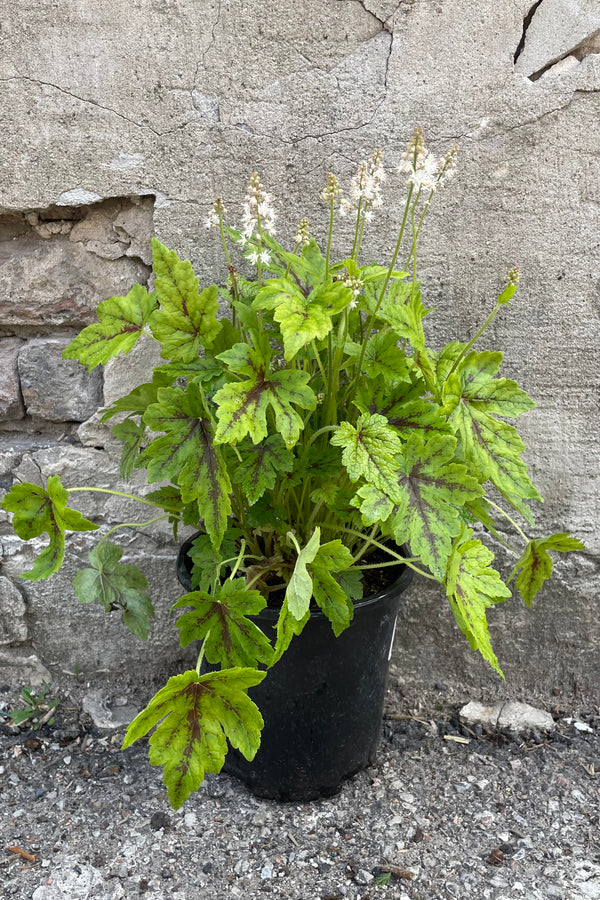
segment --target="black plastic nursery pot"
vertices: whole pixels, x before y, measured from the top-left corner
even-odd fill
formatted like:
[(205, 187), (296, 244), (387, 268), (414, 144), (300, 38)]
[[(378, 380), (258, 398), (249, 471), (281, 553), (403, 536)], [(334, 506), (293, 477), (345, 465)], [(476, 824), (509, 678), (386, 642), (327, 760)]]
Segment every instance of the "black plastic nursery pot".
[[(290, 646), (262, 683), (251, 689), (250, 696), (258, 706), (264, 719), (260, 749), (250, 763), (237, 750), (229, 749), (223, 771), (240, 779), (258, 796), (286, 801), (305, 801), (337, 793), (343, 781), (373, 762), (380, 737), (387, 678), (400, 597), (412, 581), (412, 570), (403, 566), (400, 577), (386, 589), (356, 603), (352, 624), (336, 639), (330, 622), (320, 610), (314, 610), (301, 634), (294, 637)], [(177, 562), (178, 577), (185, 590), (191, 590), (191, 561), (187, 555), (195, 535), (181, 546)], [(273, 640), (279, 609), (265, 608), (253, 620)]]

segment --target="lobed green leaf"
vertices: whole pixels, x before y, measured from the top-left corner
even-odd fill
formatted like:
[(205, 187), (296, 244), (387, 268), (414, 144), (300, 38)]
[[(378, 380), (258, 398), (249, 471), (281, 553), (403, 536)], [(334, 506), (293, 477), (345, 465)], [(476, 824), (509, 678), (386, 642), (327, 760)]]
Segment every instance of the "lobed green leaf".
[(171, 678), (129, 726), (123, 744), (124, 749), (155, 728), (150, 740), (150, 764), (163, 767), (163, 782), (167, 787), (170, 803), (177, 810), (202, 783), (205, 772), (218, 773), (223, 766), (227, 749), (227, 741), (249, 760), (253, 759), (260, 744), (260, 733), (264, 723), (257, 707), (247, 695), (247, 690), (261, 682), (267, 673), (249, 668), (233, 668), (200, 676), (196, 671), (189, 671)]
[(127, 354), (131, 351), (148, 325), (152, 326), (158, 304), (155, 294), (149, 294), (143, 285), (135, 284), (126, 296), (116, 296), (100, 303), (97, 309), (99, 323), (92, 324), (84, 328), (63, 351), (63, 359), (76, 359), (83, 365), (87, 365), (90, 371), (100, 364), (104, 364), (121, 353)]

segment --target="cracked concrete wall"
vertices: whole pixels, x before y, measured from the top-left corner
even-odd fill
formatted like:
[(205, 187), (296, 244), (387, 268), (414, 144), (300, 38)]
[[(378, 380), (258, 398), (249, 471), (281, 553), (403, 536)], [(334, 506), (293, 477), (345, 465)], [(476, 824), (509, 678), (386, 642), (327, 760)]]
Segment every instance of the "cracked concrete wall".
[[(218, 245), (202, 227), (213, 198), (222, 194), (231, 213), (239, 209), (248, 173), (256, 168), (278, 200), (280, 233), (291, 235), (301, 214), (321, 221), (318, 197), (328, 169), (347, 182), (359, 161), (378, 145), (389, 168), (396, 166), (414, 125), (421, 124), (432, 150), (442, 152), (455, 142), (460, 145), (459, 174), (449, 190), (436, 196), (423, 237), (421, 268), (427, 304), (439, 308), (430, 326), (434, 343), (471, 336), (493, 304), (501, 275), (515, 262), (523, 274), (517, 301), (494, 322), (486, 344), (506, 350), (505, 373), (518, 379), (540, 404), (523, 422), (532, 474), (546, 500), (537, 518), (539, 530), (571, 530), (587, 542), (586, 553), (556, 563), (557, 578), (530, 612), (514, 600), (490, 613), (490, 630), (507, 678), (507, 693), (600, 697), (598, 478), (599, 474), (600, 144), (600, 11), (596, 0), (502, 0), (476, 7), (469, 0), (313, 0), (284, 4), (275, 0), (110, 0), (106, 3), (0, 2), (0, 123), (4, 137), (0, 205), (13, 217), (58, 206), (91, 210), (113, 198), (154, 198), (153, 225), (158, 237), (192, 260), (202, 280), (219, 280), (226, 274)], [(61, 287), (40, 263), (39, 278), (29, 265), (27, 283), (38, 299), (27, 307), (27, 292), (16, 283), (0, 302), (0, 324), (6, 362), (0, 402), (6, 406), (0, 476), (6, 488), (16, 473), (28, 478), (60, 470), (69, 485), (90, 477), (105, 485), (118, 481), (115, 449), (96, 418), (61, 422), (30, 416), (19, 378), (41, 347), (28, 341), (61, 340), (76, 322), (44, 319), (38, 303), (52, 310)], [(25, 625), (7, 631), (1, 659), (38, 660), (56, 674), (77, 664), (87, 674), (144, 670), (158, 677), (177, 648), (161, 625), (147, 647), (135, 642), (113, 621), (72, 601), (67, 577), (59, 576), (55, 587), (18, 583), (19, 598), (4, 591)], [(420, 583), (402, 605), (395, 659), (406, 681), (446, 682), (489, 693), (501, 688), (464, 643), (441, 596)], [(175, 554), (163, 530), (128, 538), (127, 555), (138, 552), (153, 563), (158, 604), (164, 613), (178, 589), (164, 562)], [(365, 245), (365, 256), (390, 253), (402, 187), (390, 178), (385, 206)], [(105, 367), (104, 397), (142, 376), (145, 358), (130, 357)], [(15, 584), (29, 551), (18, 548), (3, 524), (3, 576)], [(103, 274), (115, 262), (144, 266), (143, 234), (134, 257), (102, 258)], [(72, 291), (66, 307), (83, 310), (106, 284), (87, 295)], [(128, 511), (97, 502), (94, 513), (103, 519)], [(85, 560), (88, 538), (77, 536), (73, 566)], [(98, 246), (120, 239), (115, 230), (87, 237)], [(20, 290), (23, 322), (10, 311)], [(69, 236), (53, 234), (44, 240), (67, 243)], [(0, 279), (8, 271), (0, 255)]]

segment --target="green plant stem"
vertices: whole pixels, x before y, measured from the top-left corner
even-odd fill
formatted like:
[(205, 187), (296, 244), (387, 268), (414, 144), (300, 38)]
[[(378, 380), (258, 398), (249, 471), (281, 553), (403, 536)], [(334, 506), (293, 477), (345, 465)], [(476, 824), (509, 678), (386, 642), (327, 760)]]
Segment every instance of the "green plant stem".
[(242, 538), (240, 551), (234, 565), (230, 577), (230, 579), (232, 582), (243, 559), (246, 546), (246, 541)]
[(335, 350), (332, 368), (332, 375), (329, 387), (326, 411), (326, 422), (331, 425), (338, 425), (338, 408), (342, 406), (338, 399), (339, 376), (349, 324), (348, 309), (346, 306), (340, 319), (338, 330), (337, 344)]
[(377, 521), (373, 526), (373, 527), (369, 535), (365, 539), (359, 550), (355, 554), (353, 559), (353, 563), (356, 563), (361, 557), (364, 551), (369, 545), (370, 542), (374, 537), (379, 527), (379, 523)]
[(169, 513), (165, 513), (145, 522), (131, 522), (121, 523), (111, 528), (102, 538), (98, 543), (97, 550), (99, 550), (102, 545), (112, 533), (122, 528), (131, 527), (141, 528), (149, 526), (163, 519), (168, 518), (173, 514)]
[(304, 452), (302, 458), (303, 461), (307, 453), (311, 446), (314, 442), (320, 435), (329, 431), (335, 431), (340, 426), (336, 425), (327, 425), (320, 428), (312, 434), (310, 438), (306, 442), (304, 446)]
[(366, 207), (361, 218), (360, 228), (358, 238), (356, 249), (356, 254), (355, 258), (358, 259), (362, 242), (366, 221), (365, 217)]
[[(68, 493), (84, 491), (97, 492), (119, 496), (128, 499), (134, 500), (144, 504), (149, 505), (155, 508), (163, 508), (161, 505), (147, 500), (139, 496), (114, 490), (94, 487), (86, 487), (76, 487), (67, 489)], [(168, 515), (176, 516), (175, 512)], [(177, 518), (182, 519), (178, 515)]]
[(510, 522), (517, 532), (524, 540), (527, 544), (529, 542), (529, 538), (509, 514), (497, 504), (487, 497), (486, 499), (490, 506), (497, 510), (502, 516)]
[(311, 342), (311, 344), (321, 375), (323, 379), (324, 387), (324, 392), (327, 393), (328, 389), (328, 383), (326, 374), (323, 366), (321, 360), (314, 338)]
[(419, 194), (418, 194), (411, 210), (411, 227), (413, 235), (413, 240), (410, 253), (411, 253), (413, 262), (413, 274), (411, 292), (411, 299), (414, 297), (416, 280), (417, 262), (417, 244), (418, 230), (415, 229), (415, 224), (414, 213)]
[(327, 281), (329, 274), (329, 268), (330, 250), (333, 230), (334, 218), (334, 197), (330, 197), (329, 222), (329, 227), (326, 253), (325, 266), (325, 281)]
[[(287, 266), (286, 270), (283, 278), (287, 278), (289, 274), (291, 266), (291, 260), (289, 260)], [(293, 252), (295, 256), (296, 255), (299, 247), (301, 246), (301, 242), (298, 242), (295, 247)]]
[[(411, 558), (406, 558), (387, 547), (383, 544), (371, 538), (369, 542), (391, 556), (399, 562), (408, 566), (419, 574), (431, 580), (441, 583), (441, 579), (421, 569), (414, 565)], [(342, 526), (336, 525), (329, 526), (322, 523), (321, 527), (339, 531), (345, 533), (364, 539), (364, 534), (353, 529), (349, 529)]]
[(210, 630), (206, 635), (202, 643), (198, 657), (196, 667), (196, 671), (199, 676), (200, 674), (201, 666), (204, 654), (204, 650), (206, 641), (210, 633)]
[[(415, 236), (415, 245), (418, 238), (424, 218), (429, 207), (434, 192), (431, 190), (429, 197), (424, 205), (423, 211), (420, 217)], [(405, 268), (407, 267), (410, 262), (413, 250), (412, 246), (408, 256)], [(415, 205), (418, 199), (418, 194), (415, 203)]]
[(495, 308), (482, 326), (461, 352), (455, 361), (450, 370), (447, 377), (448, 379), (452, 375), (462, 360), (489, 326), (499, 311), (503, 304), (497, 303)]
[(219, 221), (219, 228), (223, 247), (227, 263), (229, 269), (231, 266), (231, 262), (225, 238), (225, 235), (223, 225), (222, 214), (220, 209), (218, 213)]
[(360, 356), (358, 362), (356, 375), (352, 387), (358, 383), (366, 350), (366, 345), (372, 329), (377, 314), (383, 301), (399, 252), (404, 233), (412, 196), (414, 185), (410, 184), (409, 190), (402, 220), (396, 244), (383, 286), (376, 304), (375, 308), (371, 314), (368, 321)]
[(354, 261), (356, 259), (355, 252), (356, 252), (361, 216), (362, 198), (358, 202), (356, 221), (355, 231), (353, 244), (351, 253), (351, 257)]

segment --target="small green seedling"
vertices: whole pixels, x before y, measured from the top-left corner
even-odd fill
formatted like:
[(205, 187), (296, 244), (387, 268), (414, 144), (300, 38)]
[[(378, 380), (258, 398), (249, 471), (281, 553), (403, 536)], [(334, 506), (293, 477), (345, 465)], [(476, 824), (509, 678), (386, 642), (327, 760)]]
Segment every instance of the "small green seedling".
[(53, 713), (60, 703), (59, 699), (54, 699), (44, 702), (50, 686), (46, 685), (37, 696), (28, 688), (23, 687), (21, 691), (21, 696), (27, 706), (12, 711), (9, 725), (15, 727), (30, 721), (34, 730), (38, 729), (44, 724), (54, 725), (54, 720)]

